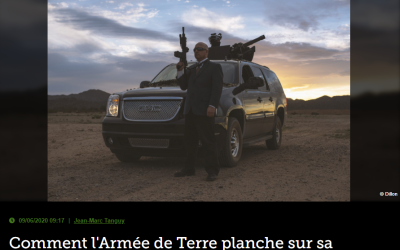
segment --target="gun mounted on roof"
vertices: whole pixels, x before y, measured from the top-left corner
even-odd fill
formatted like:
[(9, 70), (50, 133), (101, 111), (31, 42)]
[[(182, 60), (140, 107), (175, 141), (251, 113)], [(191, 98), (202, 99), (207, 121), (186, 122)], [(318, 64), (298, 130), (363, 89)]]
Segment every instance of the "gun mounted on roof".
[[(208, 58), (211, 60), (223, 60), (226, 58), (230, 60), (230, 59), (239, 60), (243, 60), (252, 61), (255, 51), (255, 46), (249, 48), (249, 46), (257, 42), (265, 39), (264, 35), (261, 36), (245, 43), (235, 43), (235, 44), (231, 46), (227, 45), (223, 46), (212, 46), (209, 50)], [(210, 41), (210, 43), (212, 42), (210, 39), (216, 36), (214, 32), (209, 39)], [(221, 33), (219, 33), (219, 41), (222, 37)]]
[(251, 48), (247, 47), (255, 43), (264, 39), (265, 39), (265, 36), (263, 35), (246, 43), (236, 43), (233, 45), (232, 46), (231, 50), (230, 55), (232, 59), (240, 59), (238, 60), (244, 59), (251, 62), (254, 55), (255, 50), (255, 46), (254, 46)]

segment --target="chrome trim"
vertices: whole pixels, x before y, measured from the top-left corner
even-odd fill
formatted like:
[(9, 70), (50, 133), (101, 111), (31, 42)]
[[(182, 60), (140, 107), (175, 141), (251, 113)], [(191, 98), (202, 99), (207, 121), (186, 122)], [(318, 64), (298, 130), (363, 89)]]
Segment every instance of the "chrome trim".
[(237, 132), (238, 133), (235, 128), (233, 128), (231, 135), (230, 144), (231, 148), (230, 146), (232, 156), (235, 157), (237, 156), (240, 146), (239, 140), (241, 139), (237, 136)]
[(269, 117), (274, 116), (274, 113), (267, 113), (266, 112), (265, 117)]
[[(130, 121), (139, 122), (162, 122), (169, 121), (174, 119), (178, 113), (182, 105), (183, 99), (183, 97), (165, 97), (159, 96), (161, 97), (154, 96), (156, 97), (128, 97), (123, 99), (121, 107), (123, 116), (126, 120)], [(125, 110), (124, 105), (126, 100), (130, 101), (135, 100), (179, 100), (181, 101), (176, 112), (172, 117), (172, 118), (164, 120), (135, 120), (126, 118), (125, 114)]]
[(157, 96), (151, 96), (149, 97), (129, 97), (123, 98), (123, 101), (128, 100), (183, 100), (183, 97), (173, 97)]
[(264, 116), (264, 113), (260, 113), (262, 114), (256, 114), (246, 115), (246, 119), (248, 120), (255, 119), (264, 118), (265, 114)]
[[(139, 112), (160, 112), (161, 110), (161, 105), (140, 105), (139, 108)], [(150, 110), (146, 107), (151, 107), (151, 109)]]

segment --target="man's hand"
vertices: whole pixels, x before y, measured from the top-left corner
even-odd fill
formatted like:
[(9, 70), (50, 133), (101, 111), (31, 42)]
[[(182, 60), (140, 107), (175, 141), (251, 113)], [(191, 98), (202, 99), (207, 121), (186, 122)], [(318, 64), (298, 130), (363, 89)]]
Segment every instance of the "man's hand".
[(183, 62), (179, 62), (176, 66), (178, 71), (182, 71), (184, 68), (184, 63)]
[(215, 112), (215, 108), (210, 106), (209, 106), (207, 110), (207, 116), (210, 117), (214, 117)]

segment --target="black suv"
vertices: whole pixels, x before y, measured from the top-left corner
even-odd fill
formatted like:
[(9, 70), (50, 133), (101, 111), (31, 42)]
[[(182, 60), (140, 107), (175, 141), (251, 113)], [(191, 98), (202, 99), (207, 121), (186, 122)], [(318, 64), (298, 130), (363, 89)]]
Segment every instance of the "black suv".
[[(139, 89), (123, 92), (115, 93), (110, 96), (107, 105), (107, 113), (102, 123), (102, 132), (105, 143), (121, 162), (133, 162), (139, 160), (141, 156), (158, 156), (162, 157), (171, 156), (177, 157), (186, 155), (184, 143), (184, 117), (183, 113), (186, 91), (181, 90), (176, 80), (176, 64), (169, 64), (151, 82), (143, 81)], [(265, 66), (243, 60), (210, 60), (222, 65), (224, 80), (222, 93), (215, 117), (215, 131), (221, 166), (231, 167), (235, 166), (241, 156), (243, 146), (258, 142), (265, 141), (268, 149), (279, 149), (282, 138), (282, 127), (287, 117), (287, 100), (282, 87), (275, 73)], [(204, 155), (199, 140), (199, 156)], [(190, 62), (188, 66), (194, 63)]]

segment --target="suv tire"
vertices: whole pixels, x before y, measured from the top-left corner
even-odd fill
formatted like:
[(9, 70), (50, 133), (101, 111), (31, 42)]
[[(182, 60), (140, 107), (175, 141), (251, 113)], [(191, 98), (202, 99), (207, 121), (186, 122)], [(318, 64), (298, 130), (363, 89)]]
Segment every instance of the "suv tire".
[(243, 141), (241, 127), (237, 119), (233, 117), (229, 117), (227, 135), (224, 142), (222, 151), (219, 158), (219, 162), (221, 167), (228, 167), (228, 168), (236, 166), (241, 157), (243, 145)]
[(140, 161), (138, 160), (142, 157), (140, 156), (136, 156), (124, 153), (115, 153), (115, 156), (122, 162), (135, 162)]
[(278, 116), (276, 116), (274, 130), (273, 128), (272, 133), (273, 137), (271, 139), (267, 140), (266, 141), (266, 145), (268, 149), (275, 150), (279, 149), (282, 139), (282, 127), (280, 119)]

